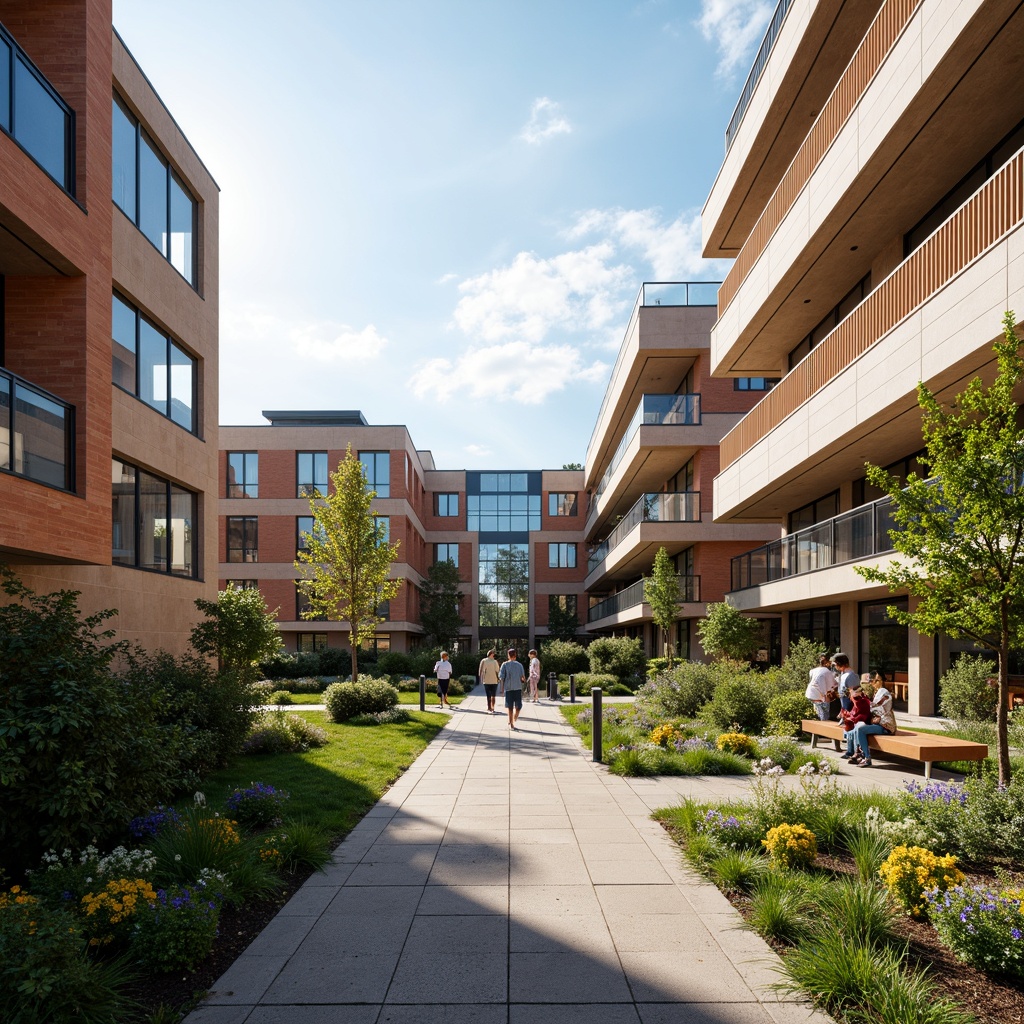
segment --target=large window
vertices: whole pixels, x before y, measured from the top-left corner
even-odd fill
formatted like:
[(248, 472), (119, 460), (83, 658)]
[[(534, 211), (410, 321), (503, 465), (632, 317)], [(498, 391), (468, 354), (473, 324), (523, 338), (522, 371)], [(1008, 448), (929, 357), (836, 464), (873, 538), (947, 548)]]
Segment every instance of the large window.
[[(481, 532), (524, 533), (541, 528), (541, 496), (539, 484), (540, 473), (480, 473), (467, 475), (467, 489), (472, 492), (467, 494), (467, 529)], [(531, 477), (537, 478), (535, 487), (531, 487)]]
[(549, 597), (549, 618), (560, 613), (577, 617), (577, 594), (569, 594), (563, 595), (551, 594)]
[(296, 650), (300, 653), (318, 653), (327, 649), (328, 644), (327, 642), (328, 638), (326, 633), (296, 633)]
[(310, 621), (327, 621), (327, 616), (322, 614), (314, 616), (307, 615), (311, 608), (309, 599), (304, 588), (296, 582), (296, 619)]
[(198, 571), (196, 556), (196, 520), (197, 498), (195, 494), (115, 457), (112, 461), (112, 557), (114, 564), (158, 571), (180, 576), (195, 577)]
[(819, 651), (831, 653), (840, 649), (840, 606), (831, 606), (822, 608), (806, 609), (790, 612), (789, 639), (790, 643), (802, 638), (810, 640), (819, 646)]
[(227, 498), (258, 498), (258, 452), (229, 452), (227, 458)]
[[(69, 490), (74, 489), (74, 408), (15, 376), (0, 371), (0, 471), (12, 473), (49, 486)], [(0, 276), (0, 302), (2, 298), (3, 280)]]
[(439, 543), (435, 545), (435, 553), (434, 562), (437, 563), (451, 560), (457, 567), (459, 564), (459, 545), (456, 543)]
[(571, 492), (565, 493), (549, 492), (549, 516), (556, 517), (577, 515), (577, 492)]
[(193, 433), (199, 432), (195, 414), (196, 360), (125, 300), (115, 293), (113, 297), (113, 352), (112, 379), (114, 384), (136, 396), (160, 413)]
[(12, 136), (36, 163), (68, 193), (74, 195), (74, 116), (72, 111), (10, 35), (0, 25), (0, 129)]
[(558, 568), (575, 568), (577, 564), (577, 543), (561, 543), (549, 543), (549, 567)]
[(376, 492), (376, 496), (380, 498), (390, 497), (390, 453), (386, 451), (366, 451), (360, 453), (359, 457), (365, 471), (368, 489)]
[(529, 626), (529, 560), (528, 545), (520, 543), (506, 544), (481, 543), (479, 547), (479, 626), (487, 627)]
[(318, 527), (313, 516), (298, 516), (296, 519), (296, 551), (301, 552), (307, 550), (309, 537), (318, 537), (322, 540), (325, 536), (321, 527)]
[(439, 517), (457, 517), (459, 514), (459, 493), (439, 493), (435, 495), (436, 509), (436, 515)]
[(297, 497), (304, 498), (312, 497), (318, 492), (322, 495), (326, 495), (328, 490), (328, 459), (327, 452), (297, 452)]
[(887, 609), (892, 606), (905, 612), (908, 608), (908, 599), (903, 597), (874, 602), (863, 602), (859, 608), (860, 627), (859, 666), (861, 672), (879, 673), (889, 682), (906, 682), (908, 670), (908, 627), (889, 617)]
[(792, 533), (832, 518), (838, 515), (838, 492), (833, 492), (818, 499), (790, 513), (789, 520), (789, 532)]
[(227, 521), (227, 562), (258, 562), (258, 518), (246, 516), (228, 516)]
[(734, 378), (734, 391), (769, 391), (779, 382), (779, 378), (753, 377), (743, 377), (739, 378)]
[(197, 204), (149, 135), (118, 97), (113, 97), (113, 137), (112, 200), (188, 282), (196, 287), (196, 240)]

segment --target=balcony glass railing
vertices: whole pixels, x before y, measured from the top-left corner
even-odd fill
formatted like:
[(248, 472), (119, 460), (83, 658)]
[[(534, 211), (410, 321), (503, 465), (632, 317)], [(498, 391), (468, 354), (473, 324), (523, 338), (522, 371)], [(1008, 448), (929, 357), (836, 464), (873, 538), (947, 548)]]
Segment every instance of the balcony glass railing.
[[(644, 598), (646, 579), (641, 579), (618, 593), (595, 604), (588, 611), (588, 623), (642, 605)], [(700, 577), (693, 575), (678, 575), (677, 579), (679, 583), (679, 603), (700, 602)]]
[(895, 528), (891, 499), (885, 497), (862, 507), (802, 530), (731, 559), (731, 590), (739, 590), (792, 576), (862, 559), (894, 550), (888, 533)]
[(57, 488), (73, 490), (73, 462), (74, 408), (14, 375), (0, 369), (0, 470)]
[(24, 52), (12, 36), (0, 24), (0, 128), (17, 142), (42, 169), (70, 194), (74, 194), (73, 125), (73, 112)]
[(751, 100), (754, 91), (762, 75), (791, 4), (792, 0), (779, 0), (750, 72), (742, 90), (736, 107), (726, 130), (725, 145), (728, 153)]
[(621, 439), (591, 499), (591, 505), (602, 495), (638, 429), (644, 425), (699, 425), (701, 421), (700, 393), (668, 395), (644, 395), (624, 431)]
[(699, 522), (701, 517), (700, 506), (700, 492), (645, 493), (620, 521), (606, 539), (595, 548), (588, 558), (588, 573), (596, 568), (619, 543), (641, 522)]

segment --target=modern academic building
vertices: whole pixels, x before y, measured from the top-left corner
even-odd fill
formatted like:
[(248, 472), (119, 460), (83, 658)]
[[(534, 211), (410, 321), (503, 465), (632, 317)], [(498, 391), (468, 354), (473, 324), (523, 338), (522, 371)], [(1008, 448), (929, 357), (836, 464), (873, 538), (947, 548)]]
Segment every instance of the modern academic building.
[(79, 589), (83, 610), (117, 609), (111, 624), (119, 635), (152, 649), (183, 650), (196, 615), (194, 600), (216, 595), (217, 483), (218, 187), (112, 27), (110, 1), (0, 0), (0, 556), (35, 590)]
[(785, 536), (733, 558), (730, 598), (742, 611), (780, 615), (783, 644), (799, 635), (848, 652), (859, 671), (884, 671), (911, 712), (929, 714), (936, 709), (938, 677), (958, 650), (948, 639), (922, 636), (891, 621), (885, 607), (908, 602), (860, 579), (854, 568), (889, 561), (888, 502), (864, 480), (867, 461), (903, 476), (916, 469), (922, 442), (916, 388), (921, 380), (947, 400), (976, 375), (994, 377), (993, 345), (1005, 309), (1024, 317), (1024, 136), (1024, 7), (1004, 0), (781, 0), (726, 134), (726, 155), (703, 212), (704, 255), (735, 258), (719, 293), (709, 361), (716, 376), (778, 378), (778, 382), (722, 439), (714, 502), (714, 519), (724, 524), (774, 524)]
[[(781, 535), (777, 524), (712, 522), (714, 479), (719, 470), (719, 443), (775, 382), (765, 377), (718, 379), (711, 377), (710, 332), (715, 321), (717, 282), (644, 283), (635, 303), (588, 446), (585, 473), (587, 504), (584, 530), (588, 548), (585, 584), (588, 595), (587, 628), (599, 634), (642, 637), (649, 657), (663, 654), (661, 631), (653, 626), (643, 591), (659, 547), (666, 547), (678, 575), (681, 602), (671, 643), (676, 657), (703, 659), (695, 627), (709, 603), (722, 601), (730, 586), (730, 558)], [(770, 617), (762, 658), (767, 660), (778, 643), (777, 617)]]
[(305, 602), (297, 585), (296, 554), (313, 528), (310, 498), (329, 491), (329, 477), (350, 448), (364, 466), (368, 487), (374, 489), (373, 512), (386, 521), (389, 540), (400, 545), (391, 576), (405, 581), (397, 596), (377, 609), (382, 618), (373, 645), (377, 650), (411, 651), (425, 643), (419, 616), (419, 589), (432, 563), (450, 559), (458, 566), (464, 595), (459, 607), (464, 626), (458, 642), (461, 649), (537, 645), (547, 636), (550, 611), (555, 606), (580, 617), (583, 610), (582, 472), (562, 470), (471, 471), (436, 469), (431, 452), (415, 448), (406, 426), (368, 424), (360, 411), (292, 411), (266, 411), (267, 426), (221, 426), (219, 571), (220, 585), (257, 586), (277, 618), (287, 650), (309, 651), (348, 645), (349, 623), (304, 619)]

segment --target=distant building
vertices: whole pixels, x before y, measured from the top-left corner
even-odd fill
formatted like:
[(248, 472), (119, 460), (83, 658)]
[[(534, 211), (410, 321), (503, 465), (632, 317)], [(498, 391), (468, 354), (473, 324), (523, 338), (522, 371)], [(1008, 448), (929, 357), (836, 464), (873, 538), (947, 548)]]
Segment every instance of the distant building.
[(77, 589), (86, 612), (114, 607), (117, 634), (153, 649), (183, 650), (197, 615), (193, 600), (216, 596), (216, 513), (209, 500), (216, 491), (218, 409), (218, 187), (111, 25), (110, 2), (3, 1), (0, 5), (0, 554), (34, 590)]

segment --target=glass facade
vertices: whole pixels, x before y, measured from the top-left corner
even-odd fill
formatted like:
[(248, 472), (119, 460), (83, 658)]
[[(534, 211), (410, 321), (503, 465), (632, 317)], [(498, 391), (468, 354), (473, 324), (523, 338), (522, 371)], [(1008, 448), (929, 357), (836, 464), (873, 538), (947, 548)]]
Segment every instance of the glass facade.
[(840, 606), (832, 606), (815, 609), (806, 609), (790, 612), (789, 637), (791, 643), (800, 638), (808, 639), (818, 644), (822, 653), (833, 653), (840, 649)]
[(577, 563), (576, 556), (576, 543), (548, 543), (548, 564), (550, 568), (575, 568)]
[(227, 498), (258, 498), (259, 494), (258, 481), (258, 452), (229, 452), (227, 458)]
[(322, 495), (326, 495), (328, 490), (328, 456), (327, 451), (321, 452), (297, 452), (297, 496), (301, 498), (308, 498), (313, 497), (317, 491)]
[(480, 627), (501, 628), (513, 626), (529, 627), (529, 552), (527, 543), (481, 543), (479, 547), (479, 623)]
[(565, 493), (550, 492), (549, 495), (549, 505), (548, 514), (553, 517), (572, 516), (577, 516), (577, 492)]
[(541, 528), (541, 502), (540, 473), (467, 473), (467, 529), (487, 533), (524, 533)]
[(73, 490), (73, 447), (74, 425), (73, 408), (15, 376), (0, 372), (0, 469), (52, 487)]
[(908, 598), (889, 598), (883, 601), (862, 603), (859, 608), (860, 630), (859, 665), (862, 672), (879, 673), (889, 682), (897, 681), (906, 682), (908, 671), (908, 628), (888, 616), (887, 607), (895, 607), (903, 611), (908, 611)]

